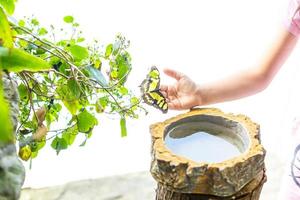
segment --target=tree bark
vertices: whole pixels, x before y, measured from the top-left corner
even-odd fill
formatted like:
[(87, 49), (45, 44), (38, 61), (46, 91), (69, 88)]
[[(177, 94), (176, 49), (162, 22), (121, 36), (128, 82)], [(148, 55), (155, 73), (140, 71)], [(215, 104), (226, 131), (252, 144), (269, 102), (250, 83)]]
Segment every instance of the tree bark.
[[(158, 184), (156, 191), (156, 200), (259, 200), (260, 195), (263, 185), (266, 181), (266, 177), (264, 173), (262, 177), (260, 177), (260, 181), (258, 183), (255, 179), (248, 184), (240, 191), (236, 194), (228, 197), (220, 197), (211, 195), (197, 194), (191, 194), (175, 192), (165, 187), (161, 184)], [(258, 178), (257, 176), (256, 179)]]
[[(7, 145), (0, 147), (0, 200), (15, 200), (19, 199), (21, 191), (21, 186), (22, 188), (25, 178), (25, 169), (22, 163), (19, 159), (16, 150), (15, 144), (7, 144)], [(18, 124), (19, 106), (18, 108), (19, 101), (19, 97), (17, 87), (17, 83), (13, 80), (7, 75), (3, 73), (3, 78), (2, 78), (4, 89), (4, 96), (9, 104), (10, 108), (11, 120), (13, 127), (14, 135)]]

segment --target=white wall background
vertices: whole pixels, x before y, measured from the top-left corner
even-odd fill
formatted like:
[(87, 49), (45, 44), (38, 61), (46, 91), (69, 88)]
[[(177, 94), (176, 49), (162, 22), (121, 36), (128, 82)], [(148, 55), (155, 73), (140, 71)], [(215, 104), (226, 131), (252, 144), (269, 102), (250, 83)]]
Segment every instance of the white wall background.
[[(261, 57), (267, 52), (270, 45), (282, 27), (282, 23), (288, 4), (287, 0), (201, 0), (153, 0), (149, 1), (141, 0), (50, 0), (19, 0), (15, 16), (19, 18), (33, 14), (39, 18), (42, 24), (60, 24), (64, 15), (73, 15), (81, 25), (86, 37), (99, 39), (102, 44), (112, 41), (116, 33), (120, 32), (132, 41), (130, 49), (133, 60), (133, 70), (129, 83), (132, 88), (136, 88), (142, 80), (151, 65), (156, 65), (161, 68), (169, 67), (182, 71), (200, 83), (215, 80), (242, 69), (256, 65)], [(40, 153), (40, 157), (34, 160), (32, 170), (27, 170), (25, 187), (40, 187), (59, 184), (74, 180), (93, 178), (149, 169), (150, 161), (150, 137), (148, 131), (149, 124), (165, 119), (178, 113), (174, 111), (164, 115), (149, 108), (151, 114), (138, 120), (128, 122), (128, 137), (121, 138), (119, 132), (119, 122), (100, 116), (100, 124), (84, 148), (73, 146), (68, 150), (61, 152), (58, 157), (50, 147)], [(288, 134), (285, 125), (291, 115), (289, 109), (293, 92), (293, 85), (297, 85), (300, 63), (300, 51), (298, 47), (268, 89), (258, 95), (241, 100), (215, 105), (227, 112), (240, 113), (246, 114), (261, 125), (263, 143), (267, 150), (275, 151), (279, 148), (278, 154), (284, 159), (285, 138)], [(173, 83), (167, 76), (162, 76), (162, 83)]]

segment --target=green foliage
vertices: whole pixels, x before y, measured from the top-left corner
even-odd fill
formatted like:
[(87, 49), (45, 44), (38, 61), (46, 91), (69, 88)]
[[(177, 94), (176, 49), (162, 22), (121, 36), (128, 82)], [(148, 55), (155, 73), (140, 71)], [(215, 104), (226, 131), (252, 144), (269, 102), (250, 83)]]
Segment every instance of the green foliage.
[(39, 142), (32, 142), (30, 143), (30, 147), (32, 152), (31, 154), (31, 158), (33, 158), (37, 157), (39, 150), (40, 150), (45, 146), (46, 142), (47, 141), (43, 140)]
[(77, 45), (73, 45), (70, 47), (70, 51), (75, 60), (80, 61), (81, 61), (88, 58), (89, 57), (89, 53), (87, 49), (87, 48), (82, 47), (82, 46)]
[(68, 145), (72, 145), (75, 140), (75, 139), (78, 134), (78, 128), (76, 126), (72, 126), (72, 127), (66, 129), (62, 134), (62, 138), (64, 138)]
[(114, 45), (111, 44), (107, 45), (105, 53), (105, 58), (109, 58), (109, 57), (111, 54), (113, 50), (113, 46)]
[[(25, 160), (35, 158), (44, 147), (46, 143), (50, 143), (52, 148), (58, 153), (73, 144), (79, 134), (83, 134), (85, 139), (80, 146), (84, 146), (89, 138), (91, 138), (93, 129), (99, 124), (95, 113), (119, 115), (120, 119), (121, 137), (127, 136), (126, 123), (126, 118), (138, 118), (139, 112), (145, 110), (140, 105), (140, 101), (125, 84), (131, 70), (131, 57), (128, 51), (130, 42), (121, 35), (117, 35), (114, 41), (107, 45), (100, 44), (96, 39), (91, 43), (87, 43), (85, 37), (79, 29), (79, 25), (72, 16), (65, 16), (62, 20), (66, 23), (64, 28), (52, 26), (44, 27), (37, 18), (22, 18), (18, 23), (8, 22), (5, 12), (0, 9), (0, 64), (0, 68), (14, 74), (17, 78), (20, 97), (20, 124), (17, 130), (17, 139), (21, 148), (26, 147), (23, 152), (31, 152), (22, 155)], [(8, 109), (1, 113), (0, 120), (9, 126), (0, 126), (0, 131), (3, 132), (11, 130), (8, 122), (4, 122), (8, 117)], [(47, 127), (48, 132), (46, 136), (42, 135), (40, 139), (35, 139), (41, 127)], [(0, 90), (0, 111), (8, 106), (4, 102)], [(56, 125), (65, 119), (65, 126), (61, 127)], [(4, 135), (0, 134), (0, 141), (5, 141)], [(11, 9), (12, 3), (5, 7), (0, 3), (5, 8)], [(10, 136), (9, 141), (14, 139)], [(15, 2), (7, 0), (7, 2)]]
[(52, 141), (51, 146), (52, 148), (56, 150), (56, 151), (58, 155), (60, 151), (66, 149), (67, 149), (68, 145), (67, 141), (63, 138), (58, 137), (54, 137), (56, 138)]
[[(4, 12), (2, 8), (0, 7), (0, 39), (0, 46), (4, 46), (10, 48), (13, 46), (13, 42), (11, 30), (8, 22), (7, 17)], [(0, 60), (1, 62), (1, 58)]]
[(62, 19), (67, 23), (73, 23), (74, 19), (72, 16), (66, 16)]
[(27, 87), (22, 83), (18, 86), (18, 88), (19, 96), (21, 101), (27, 101), (29, 98), (29, 92)]
[(74, 98), (75, 99), (79, 99), (81, 95), (82, 92), (81, 91), (80, 85), (79, 84), (74, 78), (70, 78), (67, 82), (67, 88), (70, 92), (70, 96), (71, 94)]
[[(12, 15), (15, 9), (15, 1), (17, 0), (0, 0), (0, 6), (1, 6), (5, 9), (8, 14)], [(1, 20), (1, 16), (0, 18)]]
[(99, 124), (98, 123), (97, 119), (90, 113), (85, 109), (81, 112), (81, 113), (77, 115), (77, 123), (78, 131), (84, 133), (88, 133), (92, 131), (95, 125)]
[(10, 49), (4, 47), (0, 47), (0, 67), (11, 72), (20, 72), (25, 70), (32, 71), (38, 71), (50, 69), (51, 67), (48, 62), (47, 62), (42, 59), (32, 55), (22, 50), (14, 48), (10, 48)]
[[(0, 109), (1, 113), (0, 118), (1, 125), (0, 126), (0, 147), (4, 144), (8, 143), (12, 143), (14, 140), (14, 138), (12, 132), (12, 128), (9, 115), (10, 117), (8, 106), (6, 101), (4, 100), (3, 95), (3, 90), (2, 81), (0, 81)], [(0, 72), (0, 80), (2, 80), (1, 71)]]
[(127, 135), (126, 120), (126, 119), (122, 117), (120, 120), (121, 134), (122, 137), (128, 136)]

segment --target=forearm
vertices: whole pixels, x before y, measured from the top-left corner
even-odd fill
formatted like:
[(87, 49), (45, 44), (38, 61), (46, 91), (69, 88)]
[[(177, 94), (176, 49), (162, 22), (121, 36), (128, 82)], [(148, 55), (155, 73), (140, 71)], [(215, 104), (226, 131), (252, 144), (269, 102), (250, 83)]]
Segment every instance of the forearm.
[(225, 79), (214, 82), (207, 84), (198, 86), (198, 95), (201, 96), (200, 103), (201, 101), (201, 105), (206, 105), (223, 102), (238, 99), (244, 97), (249, 96), (263, 90), (264, 86), (262, 83), (258, 83), (263, 80), (255, 81), (257, 76), (253, 74), (251, 70), (248, 70), (249, 74), (245, 71), (235, 74)]
[(275, 75), (289, 56), (297, 42), (298, 38), (293, 35), (287, 31), (283, 30), (276, 41), (268, 52), (268, 54), (260, 62), (257, 66), (247, 70), (242, 71), (222, 80), (204, 85), (198, 86), (198, 93), (201, 98), (201, 102), (198, 104), (205, 105), (227, 101), (238, 99), (244, 97), (255, 94), (265, 89), (269, 84), (272, 80)]

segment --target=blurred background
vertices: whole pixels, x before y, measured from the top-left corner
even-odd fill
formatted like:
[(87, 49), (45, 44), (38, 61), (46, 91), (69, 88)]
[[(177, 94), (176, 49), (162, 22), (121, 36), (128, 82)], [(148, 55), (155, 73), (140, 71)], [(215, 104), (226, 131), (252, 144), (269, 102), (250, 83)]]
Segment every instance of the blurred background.
[[(154, 0), (150, 1), (138, 0), (50, 0), (19, 0), (15, 14), (16, 18), (34, 15), (46, 26), (51, 24), (58, 25), (63, 22), (62, 18), (66, 15), (73, 15), (79, 24), (85, 37), (98, 39), (100, 43), (106, 44), (112, 41), (117, 33), (121, 33), (131, 41), (130, 51), (132, 58), (132, 65), (133, 69), (127, 83), (138, 95), (139, 91), (138, 86), (144, 78), (150, 67), (155, 64), (159, 69), (167, 67), (182, 71), (200, 84), (216, 80), (243, 69), (257, 65), (259, 61), (268, 51), (272, 43), (282, 28), (288, 5), (288, 0), (225, 0), (204, 1), (190, 0), (183, 1), (177, 0)], [(31, 171), (26, 163), (27, 172), (26, 181), (24, 187), (38, 188), (62, 184), (72, 181), (86, 179), (103, 177), (141, 171), (148, 171), (150, 166), (150, 144), (149, 125), (183, 112), (171, 111), (167, 114), (163, 114), (149, 107), (149, 114), (138, 119), (128, 121), (128, 135), (125, 139), (120, 137), (119, 121), (103, 115), (99, 116), (99, 125), (94, 131), (93, 135), (84, 147), (79, 147), (80, 141), (58, 155), (50, 147), (43, 149), (33, 163)], [(282, 169), (282, 163), (286, 158), (288, 147), (288, 139), (290, 123), (297, 113), (300, 114), (299, 93), (300, 50), (297, 46), (292, 55), (269, 87), (262, 93), (240, 100), (209, 106), (219, 108), (226, 112), (245, 114), (261, 125), (262, 142), (268, 152), (267, 159), (273, 162), (269, 169)], [(162, 74), (161, 81), (166, 84), (170, 84), (174, 81)], [(271, 176), (267, 184), (279, 185), (280, 178), (270, 182)]]

